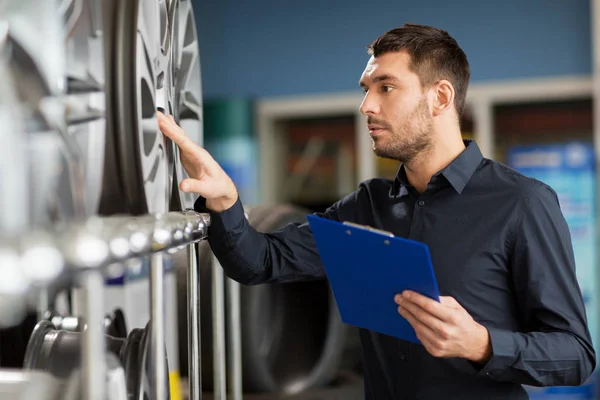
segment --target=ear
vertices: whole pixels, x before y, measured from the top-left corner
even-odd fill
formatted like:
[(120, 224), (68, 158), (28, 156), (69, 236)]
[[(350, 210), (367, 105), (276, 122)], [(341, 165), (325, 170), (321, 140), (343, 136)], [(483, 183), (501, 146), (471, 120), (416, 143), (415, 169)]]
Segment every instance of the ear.
[(455, 93), (453, 86), (448, 80), (440, 80), (435, 87), (435, 94), (432, 111), (434, 116), (438, 116), (450, 109), (454, 105), (454, 101)]

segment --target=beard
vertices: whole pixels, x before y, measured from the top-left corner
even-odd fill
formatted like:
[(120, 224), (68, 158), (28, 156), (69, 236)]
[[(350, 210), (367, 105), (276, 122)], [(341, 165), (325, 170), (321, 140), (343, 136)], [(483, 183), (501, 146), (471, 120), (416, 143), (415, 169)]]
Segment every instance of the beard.
[[(433, 122), (428, 112), (427, 98), (423, 96), (415, 108), (405, 119), (403, 123), (399, 126), (394, 127), (389, 124), (383, 125), (388, 128), (386, 133), (382, 136), (373, 138), (373, 149), (376, 155), (380, 157), (396, 160), (404, 163), (409, 162), (419, 154), (430, 148), (432, 144), (433, 126)], [(370, 119), (370, 122), (379, 123), (384, 122)]]

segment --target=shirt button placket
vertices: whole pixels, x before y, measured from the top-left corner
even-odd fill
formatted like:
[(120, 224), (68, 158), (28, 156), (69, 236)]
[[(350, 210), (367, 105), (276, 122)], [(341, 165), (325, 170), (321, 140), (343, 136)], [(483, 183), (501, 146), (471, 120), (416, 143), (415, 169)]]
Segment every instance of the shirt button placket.
[(410, 239), (419, 240), (421, 233), (421, 218), (422, 210), (426, 203), (424, 199), (418, 199), (414, 208), (414, 212), (408, 237)]

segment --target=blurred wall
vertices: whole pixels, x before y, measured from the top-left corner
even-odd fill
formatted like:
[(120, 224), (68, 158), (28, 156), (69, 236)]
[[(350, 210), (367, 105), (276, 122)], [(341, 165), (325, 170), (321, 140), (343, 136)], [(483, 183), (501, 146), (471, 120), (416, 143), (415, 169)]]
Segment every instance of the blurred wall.
[(269, 1), (195, 0), (203, 74), (203, 90), (206, 98), (239, 97), (260, 97), (282, 95), (309, 94), (358, 90), (357, 82), (367, 60), (366, 46), (383, 32), (407, 22), (430, 24), (447, 30), (455, 37), (466, 52), (471, 64), (473, 82), (496, 80), (583, 74), (591, 74), (590, 0), (509, 0), (495, 1), (465, 0), (461, 1), (433, 0), (429, 1), (385, 0), (291, 0)]

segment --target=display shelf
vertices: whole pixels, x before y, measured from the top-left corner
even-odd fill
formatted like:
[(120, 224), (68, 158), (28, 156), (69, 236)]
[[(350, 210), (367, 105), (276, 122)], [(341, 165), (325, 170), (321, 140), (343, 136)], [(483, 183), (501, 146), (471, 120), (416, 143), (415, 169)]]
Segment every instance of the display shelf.
[[(291, 178), (287, 175), (288, 135), (289, 121), (328, 120), (341, 118), (353, 123), (353, 129), (347, 133), (348, 140), (353, 137), (354, 187), (361, 181), (375, 177), (394, 177), (397, 171), (398, 163), (392, 160), (384, 160), (374, 155), (364, 116), (359, 111), (362, 95), (353, 93), (308, 95), (263, 99), (257, 102), (256, 113), (256, 130), (258, 137), (260, 168), (260, 203), (274, 203), (287, 201), (291, 199), (286, 185), (282, 184)], [(567, 76), (472, 84), (468, 92), (465, 115), (461, 126), (463, 137), (475, 139), (485, 157), (502, 160), (505, 143), (495, 140), (495, 113), (503, 111), (497, 106), (545, 102), (576, 101), (586, 101), (591, 98), (593, 90), (592, 78), (588, 76)], [(337, 200), (339, 196), (320, 196), (316, 189), (317, 195), (305, 194), (303, 199), (298, 199), (300, 203), (326, 203)], [(345, 180), (352, 175), (345, 174)], [(350, 178), (347, 183), (350, 188)]]
[(593, 103), (591, 97), (581, 99), (533, 101), (498, 104), (494, 106), (494, 158), (501, 162), (506, 162), (506, 155), (514, 146), (531, 145), (558, 144), (573, 142), (593, 143)]

